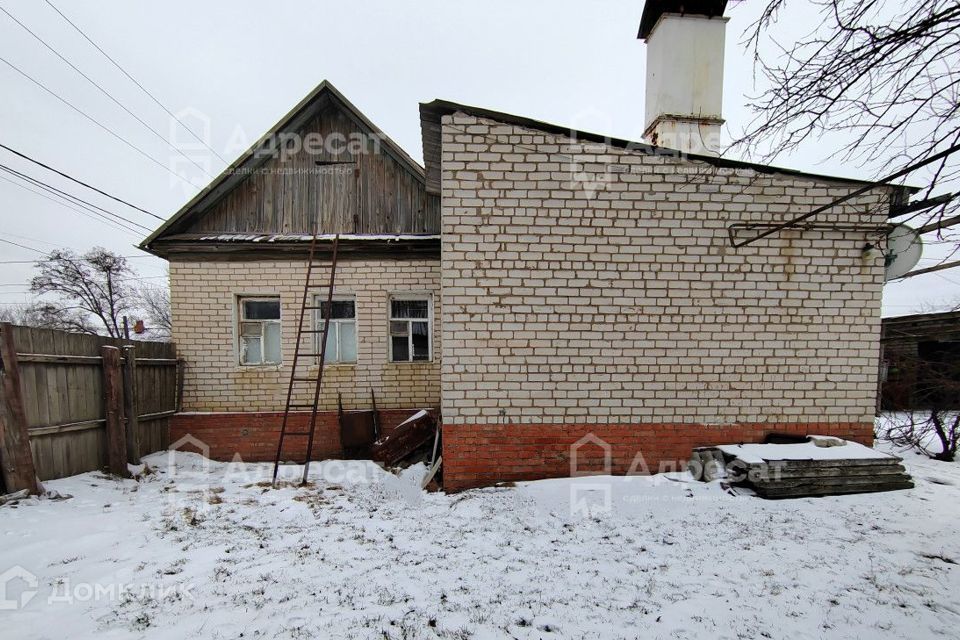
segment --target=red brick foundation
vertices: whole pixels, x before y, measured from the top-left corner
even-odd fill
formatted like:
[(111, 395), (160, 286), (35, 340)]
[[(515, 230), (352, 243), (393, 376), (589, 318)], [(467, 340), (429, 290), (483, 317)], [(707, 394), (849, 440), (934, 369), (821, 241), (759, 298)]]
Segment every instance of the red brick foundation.
[[(443, 429), (443, 469), (444, 489), (450, 491), (490, 485), (498, 482), (570, 476), (572, 471), (604, 473), (604, 452), (599, 443), (588, 438), (578, 447), (575, 467), (571, 453), (575, 444), (590, 433), (610, 446), (611, 473), (619, 475), (630, 473), (651, 473), (682, 469), (693, 448), (726, 443), (761, 442), (770, 432), (831, 435), (871, 445), (873, 441), (873, 423), (769, 423), (714, 426), (698, 424), (531, 424), (445, 425)], [(211, 459), (229, 461), (239, 454), (244, 461), (273, 461), (276, 451), (283, 412), (265, 413), (197, 413), (177, 414), (171, 421), (170, 441), (174, 443), (188, 435), (207, 445)], [(337, 412), (318, 413), (313, 459), (342, 458)], [(380, 409), (381, 430), (388, 433), (417, 409)], [(301, 460), (305, 454), (307, 438), (288, 436), (283, 453), (284, 460)], [(292, 416), (291, 430), (305, 430), (309, 414), (299, 413)], [(177, 448), (196, 451), (196, 447), (185, 444)]]
[[(170, 428), (170, 442), (175, 446), (183, 437), (192, 436), (209, 448), (208, 456), (215, 460), (230, 461), (238, 454), (244, 461), (256, 462), (273, 461), (276, 454), (283, 412), (252, 413), (184, 413), (173, 416)], [(336, 411), (318, 412), (314, 442), (314, 460), (341, 458), (343, 454), (340, 442), (338, 415)], [(380, 426), (383, 433), (388, 433), (418, 409), (379, 409)], [(292, 436), (288, 433), (284, 445), (282, 460), (302, 460), (306, 452), (307, 437), (301, 436)], [(309, 421), (309, 413), (294, 413), (288, 424), (288, 431), (306, 431)], [(185, 442), (175, 448), (198, 452), (199, 446)]]
[(596, 441), (586, 441), (577, 449), (576, 466), (571, 458), (572, 446), (591, 433), (610, 446), (612, 473), (618, 475), (629, 473), (650, 473), (684, 469), (693, 448), (718, 444), (761, 442), (767, 434), (774, 432), (802, 435), (831, 435), (873, 446), (873, 423), (787, 423), (741, 424), (717, 426), (697, 424), (527, 424), (445, 425), (443, 429), (443, 474), (445, 491), (454, 491), (508, 481), (570, 476), (572, 471), (604, 473), (604, 451)]

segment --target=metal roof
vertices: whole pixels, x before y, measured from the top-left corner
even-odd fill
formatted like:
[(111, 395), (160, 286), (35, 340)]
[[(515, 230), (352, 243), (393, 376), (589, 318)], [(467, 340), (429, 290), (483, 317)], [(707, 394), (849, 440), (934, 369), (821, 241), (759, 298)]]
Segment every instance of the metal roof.
[(647, 0), (645, 4), (641, 19), (638, 36), (639, 39), (646, 39), (653, 30), (662, 15), (668, 13), (673, 13), (711, 17), (722, 17), (727, 4), (727, 0)]
[[(683, 153), (677, 150), (652, 145), (642, 142), (615, 138), (514, 115), (442, 100), (420, 104), (421, 129), (426, 177), (426, 188), (428, 193), (439, 194), (441, 181), (441, 157), (442, 143), (441, 120), (444, 115), (459, 113), (556, 135), (569, 137), (580, 141), (600, 143), (632, 152), (706, 163), (716, 167), (751, 170), (763, 174), (777, 174), (794, 176), (817, 180), (861, 186), (871, 183), (867, 181), (804, 172), (796, 170), (711, 156)], [(915, 187), (903, 187), (903, 196), (916, 191)]]

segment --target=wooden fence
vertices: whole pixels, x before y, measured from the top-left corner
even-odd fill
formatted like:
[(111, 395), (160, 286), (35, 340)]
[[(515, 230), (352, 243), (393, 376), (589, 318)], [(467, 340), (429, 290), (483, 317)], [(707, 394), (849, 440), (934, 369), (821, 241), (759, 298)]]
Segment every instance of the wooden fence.
[(182, 375), (174, 343), (132, 341), (4, 324), (0, 326), (3, 391), (0, 395), (0, 459), (7, 492), (24, 488), (24, 469), (29, 464), (25, 448), (17, 442), (26, 434), (35, 474), (41, 480), (64, 477), (105, 467), (116, 473), (124, 473), (126, 463), (139, 461), (140, 456), (167, 448), (169, 419), (178, 409)]

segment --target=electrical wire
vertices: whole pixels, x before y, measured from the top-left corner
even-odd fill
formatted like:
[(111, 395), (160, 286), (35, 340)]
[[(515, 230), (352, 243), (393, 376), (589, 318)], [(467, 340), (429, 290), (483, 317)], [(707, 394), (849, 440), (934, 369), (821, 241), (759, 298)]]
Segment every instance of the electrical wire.
[(199, 169), (212, 180), (214, 178), (201, 165), (170, 143), (168, 139), (129, 109), (101, 85), (91, 78), (52, 46), (4, 8), (0, 5), (0, 10), (62, 61), (70, 67), (119, 107), (136, 120), (169, 147)]
[[(54, 203), (72, 210), (92, 220), (98, 220), (88, 212), (72, 206), (66, 202), (54, 198), (34, 189), (3, 176), (0, 176), (0, 179), (24, 190), (31, 192)], [(112, 220), (104, 216), (100, 215), (100, 217), (103, 221), (120, 230), (123, 230), (139, 238), (143, 234)]]
[[(53, 200), (62, 204), (68, 205), (76, 211), (74, 207), (78, 207), (105, 221), (114, 223), (115, 225), (128, 231), (139, 237), (144, 233), (143, 229), (138, 229), (123, 223), (107, 216), (81, 202), (76, 202), (70, 199), (69, 194), (64, 195), (58, 190), (28, 176), (22, 175), (14, 171), (10, 171), (2, 165), (0, 165), (0, 170), (26, 181), (30, 184), (39, 188), (55, 197), (61, 200)], [(14, 182), (13, 183), (26, 189), (27, 187)], [(12, 182), (8, 178), (7, 182)]]
[[(116, 278), (115, 281), (119, 282), (138, 281), (151, 280), (163, 278), (167, 278), (167, 275), (157, 275), (155, 276), (132, 276), (121, 278)], [(0, 283), (0, 287), (20, 287), (24, 286), (24, 283)], [(16, 293), (14, 292), (5, 292), (8, 293)]]
[(4, 149), (11, 153), (36, 165), (48, 170), (76, 183), (111, 199), (148, 215), (162, 221), (166, 221), (163, 217), (149, 211), (119, 198), (50, 166), (0, 143), (0, 148)]
[(49, 0), (44, 1), (88, 42), (98, 51), (155, 103), (180, 125), (185, 130), (192, 135), (194, 139), (201, 143), (225, 164), (230, 164), (218, 152), (193, 131), (168, 108), (129, 73), (112, 57), (108, 54)]
[(120, 215), (61, 190), (46, 183), (11, 168), (4, 164), (0, 163), (0, 169), (32, 183), (42, 188), (55, 192), (60, 195), (75, 201), (81, 206), (86, 205), (84, 208), (92, 208), (100, 211), (108, 215), (140, 228), (148, 233), (152, 231), (150, 228), (135, 221)]
[[(0, 260), (0, 264), (34, 264), (38, 261), (34, 260)], [(155, 256), (149, 255), (137, 255), (133, 256), (119, 256), (126, 259), (142, 259), (146, 258), (155, 259), (160, 259)]]
[(180, 180), (198, 189), (202, 188), (190, 180), (174, 172), (171, 168), (97, 120), (25, 72), (1, 56), (0, 61), (31, 82), (97, 126), (141, 155)]
[(15, 242), (1, 238), (0, 237), (0, 242), (1, 242), (18, 247), (24, 249), (38, 253), (42, 255), (46, 253), (36, 248)]

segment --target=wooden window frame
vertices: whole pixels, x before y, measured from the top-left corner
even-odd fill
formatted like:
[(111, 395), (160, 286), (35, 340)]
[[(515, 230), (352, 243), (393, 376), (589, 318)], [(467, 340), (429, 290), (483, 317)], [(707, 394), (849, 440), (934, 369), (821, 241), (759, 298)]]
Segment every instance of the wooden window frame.
[[(355, 357), (354, 361), (343, 361), (339, 359), (341, 350), (341, 334), (339, 325), (337, 329), (337, 360), (326, 359), (325, 366), (356, 366), (359, 359), (359, 327), (356, 295), (350, 294), (333, 295), (332, 302), (344, 302), (348, 301), (353, 303), (354, 317), (349, 319), (335, 319), (331, 318), (330, 323), (331, 327), (345, 323), (354, 323)], [(320, 309), (314, 309), (314, 329), (322, 332), (324, 321)], [(322, 333), (316, 333), (314, 342), (315, 353), (320, 354), (321, 350)], [(318, 307), (326, 303), (326, 296), (317, 294), (312, 305)], [(320, 359), (319, 355), (315, 359), (319, 365)]]
[[(387, 309), (387, 326), (388, 362), (392, 364), (419, 364), (433, 361), (433, 337), (434, 323), (433, 294), (428, 292), (403, 292), (401, 293), (393, 293), (388, 296)], [(415, 301), (427, 301), (427, 318), (394, 318), (392, 308), (392, 301)], [(394, 322), (407, 322), (408, 354), (408, 360), (395, 360), (393, 353), (393, 338), (390, 325)], [(413, 358), (413, 333), (411, 323), (415, 322), (427, 322), (428, 358), (420, 360)]]
[[(282, 352), (283, 340), (282, 321), (283, 315), (281, 297), (277, 295), (237, 295), (237, 337), (236, 344), (238, 365), (242, 367), (276, 367), (282, 365), (283, 359)], [(255, 363), (243, 362), (243, 327), (244, 323), (260, 323), (261, 362)], [(280, 318), (275, 320), (253, 319), (246, 319), (244, 306), (245, 302), (277, 302), (279, 310)], [(269, 362), (265, 360), (266, 325), (277, 325), (280, 338), (280, 343), (278, 351), (279, 361), (275, 362)]]

